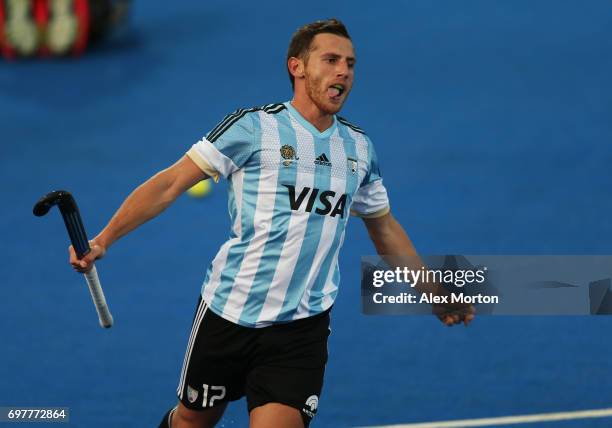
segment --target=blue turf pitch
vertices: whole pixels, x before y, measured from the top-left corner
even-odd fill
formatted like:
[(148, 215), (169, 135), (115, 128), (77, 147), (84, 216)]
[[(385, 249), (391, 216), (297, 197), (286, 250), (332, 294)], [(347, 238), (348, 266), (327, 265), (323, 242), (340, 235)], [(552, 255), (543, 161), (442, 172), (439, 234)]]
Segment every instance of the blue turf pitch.
[[(283, 58), (291, 32), (304, 22), (335, 15), (347, 23), (359, 56), (355, 88), (342, 114), (365, 129), (376, 144), (393, 211), (423, 254), (612, 254), (612, 120), (612, 17), (608, 1), (420, 1), (392, 4), (314, 1), (289, 7), (286, 2), (233, 2), (231, 11), (221, 1), (136, 2), (130, 34), (79, 60), (0, 63), (0, 179), (5, 208), (0, 213), (0, 406), (69, 406), (72, 427), (152, 427), (175, 400), (174, 393), (203, 272), (229, 231), (224, 184), (215, 186), (210, 196), (198, 201), (183, 196), (169, 211), (118, 243), (98, 266), (117, 325), (109, 331), (100, 329), (83, 281), (68, 268), (66, 235), (58, 212), (41, 219), (31, 216), (32, 204), (49, 189), (66, 188), (75, 194), (90, 235), (97, 233), (132, 188), (176, 159), (227, 113), (235, 109), (291, 99)], [(374, 253), (360, 220), (352, 220), (341, 260), (342, 286), (334, 311), (328, 370), (316, 427), (339, 427), (612, 407), (611, 318), (480, 318), (469, 328), (443, 329), (433, 318), (365, 317), (359, 313), (359, 256)], [(230, 407), (222, 427), (243, 427), (247, 421), (244, 401)], [(610, 419), (566, 423), (567, 427), (611, 426)]]

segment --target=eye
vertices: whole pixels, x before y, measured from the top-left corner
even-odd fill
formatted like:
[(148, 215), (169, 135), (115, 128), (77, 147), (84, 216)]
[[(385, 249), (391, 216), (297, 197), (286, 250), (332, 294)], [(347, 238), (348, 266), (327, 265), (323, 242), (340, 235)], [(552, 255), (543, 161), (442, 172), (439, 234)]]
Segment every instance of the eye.
[(327, 58), (326, 61), (331, 64), (335, 64), (337, 62), (337, 58)]

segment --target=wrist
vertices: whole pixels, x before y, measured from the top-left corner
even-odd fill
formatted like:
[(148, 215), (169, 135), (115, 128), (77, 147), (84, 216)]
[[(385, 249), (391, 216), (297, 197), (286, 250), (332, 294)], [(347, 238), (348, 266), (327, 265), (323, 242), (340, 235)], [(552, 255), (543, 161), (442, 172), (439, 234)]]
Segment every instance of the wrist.
[(90, 241), (91, 244), (96, 245), (102, 248), (102, 249), (105, 253), (106, 251), (111, 244), (111, 243), (106, 236), (105, 236), (101, 233)]

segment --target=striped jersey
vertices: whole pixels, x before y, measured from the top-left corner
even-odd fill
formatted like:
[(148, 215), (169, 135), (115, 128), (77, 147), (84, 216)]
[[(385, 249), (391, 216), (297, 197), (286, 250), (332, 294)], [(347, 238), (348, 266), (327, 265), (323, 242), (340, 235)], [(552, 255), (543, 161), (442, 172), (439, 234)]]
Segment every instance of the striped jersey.
[(340, 277), (338, 262), (338, 253), (342, 245), (349, 214), (374, 217), (386, 214), (390, 210), (387, 193), (383, 185), (373, 145), (365, 132), (336, 115), (331, 127), (321, 133), (288, 102), (249, 109), (241, 109), (229, 115), (200, 141), (193, 145), (187, 154), (202, 170), (216, 179), (221, 175), (229, 180), (228, 203), (232, 226), (229, 238), (222, 246), (207, 270), (202, 289), (202, 297), (212, 311), (227, 320), (248, 327), (261, 327), (308, 317), (324, 311), (332, 305), (337, 294)]

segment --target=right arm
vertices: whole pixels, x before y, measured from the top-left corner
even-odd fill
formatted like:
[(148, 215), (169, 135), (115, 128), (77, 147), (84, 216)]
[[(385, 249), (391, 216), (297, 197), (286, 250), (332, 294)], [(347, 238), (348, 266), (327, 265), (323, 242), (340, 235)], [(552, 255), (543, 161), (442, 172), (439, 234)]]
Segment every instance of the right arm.
[(186, 155), (168, 168), (159, 172), (134, 190), (126, 199), (111, 219), (107, 225), (91, 242), (91, 251), (79, 261), (71, 245), (70, 250), (70, 262), (74, 269), (80, 272), (85, 272), (90, 270), (95, 260), (104, 256), (107, 249), (117, 240), (149, 220), (157, 216), (175, 201), (179, 196), (196, 183), (209, 177)]

